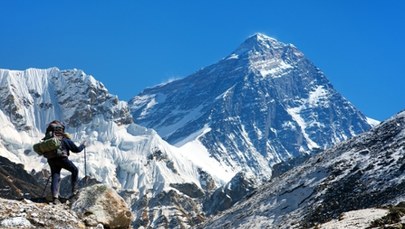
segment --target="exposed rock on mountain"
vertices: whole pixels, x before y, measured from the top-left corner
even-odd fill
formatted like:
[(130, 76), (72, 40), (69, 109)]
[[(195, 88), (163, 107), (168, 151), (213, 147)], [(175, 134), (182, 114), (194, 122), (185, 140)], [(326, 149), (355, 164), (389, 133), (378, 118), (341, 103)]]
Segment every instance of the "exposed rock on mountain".
[(0, 156), (0, 198), (15, 199), (20, 200), (25, 198), (30, 199), (37, 199), (42, 197), (43, 187), (40, 183), (37, 182), (35, 178), (28, 174), (24, 168), (24, 165), (12, 163), (11, 161), (4, 157)]
[(208, 200), (204, 202), (204, 210), (207, 215), (212, 215), (216, 214), (233, 206), (237, 202), (245, 197), (245, 196), (251, 194), (255, 190), (257, 182), (252, 174), (249, 175), (245, 173), (241, 172), (234, 176), (231, 181), (219, 188), (210, 196)]

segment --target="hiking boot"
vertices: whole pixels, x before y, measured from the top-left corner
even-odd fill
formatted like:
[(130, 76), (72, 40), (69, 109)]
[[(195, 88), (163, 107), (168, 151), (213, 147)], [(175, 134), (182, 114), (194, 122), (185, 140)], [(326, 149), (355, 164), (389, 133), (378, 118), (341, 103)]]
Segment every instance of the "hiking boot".
[(72, 193), (71, 197), (77, 196), (76, 195), (80, 192), (75, 188), (74, 188), (72, 189)]
[(54, 198), (52, 202), (55, 206), (56, 205), (61, 204), (61, 200), (60, 202), (59, 198)]

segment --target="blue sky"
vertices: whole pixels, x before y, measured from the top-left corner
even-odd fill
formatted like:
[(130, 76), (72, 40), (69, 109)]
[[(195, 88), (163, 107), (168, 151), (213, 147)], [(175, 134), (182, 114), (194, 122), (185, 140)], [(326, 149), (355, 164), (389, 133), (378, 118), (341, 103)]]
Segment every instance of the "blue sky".
[(336, 89), (366, 115), (379, 120), (384, 120), (405, 108), (405, 2), (398, 0), (343, 0), (339, 1), (291, 0), (276, 1), (268, 0), (215, 0), (193, 1), (188, 0), (158, 1), (143, 0), (127, 1), (88, 0), (84, 1), (72, 0), (42, 1), (15, 0), (2, 2), (0, 14), (0, 68), (23, 70), (31, 67), (40, 68), (57, 67), (61, 69), (79, 68), (92, 75), (122, 100), (128, 100), (146, 88), (174, 78), (181, 78), (218, 61), (232, 52), (248, 37), (256, 32), (260, 32), (286, 43), (291, 43), (298, 47), (311, 61), (323, 71)]

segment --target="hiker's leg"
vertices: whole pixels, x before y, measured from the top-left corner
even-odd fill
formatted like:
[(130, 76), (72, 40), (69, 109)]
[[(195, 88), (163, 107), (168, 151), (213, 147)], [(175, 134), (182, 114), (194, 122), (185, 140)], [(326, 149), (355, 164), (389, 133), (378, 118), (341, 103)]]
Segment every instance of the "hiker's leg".
[(76, 192), (75, 191), (78, 179), (78, 168), (74, 165), (72, 161), (70, 161), (67, 157), (64, 161), (64, 166), (63, 168), (71, 172), (71, 177), (72, 193)]
[(61, 168), (56, 161), (52, 160), (53, 161), (48, 161), (49, 164), (51, 169), (51, 174), (52, 178), (51, 185), (51, 190), (52, 196), (54, 199), (59, 197), (59, 190), (60, 176)]

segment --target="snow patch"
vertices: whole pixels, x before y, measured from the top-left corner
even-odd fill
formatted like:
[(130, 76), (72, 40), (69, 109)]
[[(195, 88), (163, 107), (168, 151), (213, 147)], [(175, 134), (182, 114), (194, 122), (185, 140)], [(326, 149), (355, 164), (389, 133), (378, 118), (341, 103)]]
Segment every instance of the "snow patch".
[(238, 55), (234, 53), (235, 54), (231, 54), (228, 58), (227, 56), (226, 60), (237, 59), (240, 57)]
[(368, 117), (366, 117), (366, 119), (367, 123), (371, 125), (373, 127), (379, 125), (381, 122), (375, 119)]
[(371, 208), (369, 209), (355, 210), (344, 213), (340, 219), (336, 219), (323, 224), (318, 228), (325, 229), (352, 229), (365, 228), (369, 227), (372, 222), (383, 217), (388, 214), (389, 211), (386, 209), (381, 209)]
[(178, 148), (181, 154), (189, 160), (213, 176), (225, 183), (231, 180), (236, 173), (230, 168), (225, 167), (219, 162), (215, 158), (211, 157), (211, 156), (207, 149), (198, 139), (198, 138), (202, 136), (206, 133), (210, 131), (210, 127), (206, 126), (204, 128), (198, 131), (191, 135), (194, 138), (190, 138), (183, 142), (185, 143)]
[(311, 148), (319, 148), (319, 145), (316, 143), (311, 139), (310, 138), (306, 132), (307, 124), (304, 119), (300, 116), (300, 113), (302, 109), (302, 107), (298, 107), (294, 108), (291, 108), (287, 109), (287, 111), (297, 123), (301, 128), (302, 132), (302, 133), (304, 137), (308, 143), (308, 146)]
[[(307, 103), (308, 103), (310, 107), (314, 107), (318, 106), (323, 105), (325, 106), (328, 100), (326, 99), (325, 99), (329, 93), (323, 86), (318, 86), (315, 90), (311, 91), (309, 95)], [(321, 102), (324, 101), (323, 103)]]
[(265, 78), (265, 77), (278, 78), (282, 77), (287, 70), (293, 68), (292, 66), (288, 64), (283, 61), (275, 59), (273, 60), (269, 60), (265, 59), (260, 61), (255, 61), (251, 63), (251, 67), (255, 70), (259, 71), (260, 75)]

